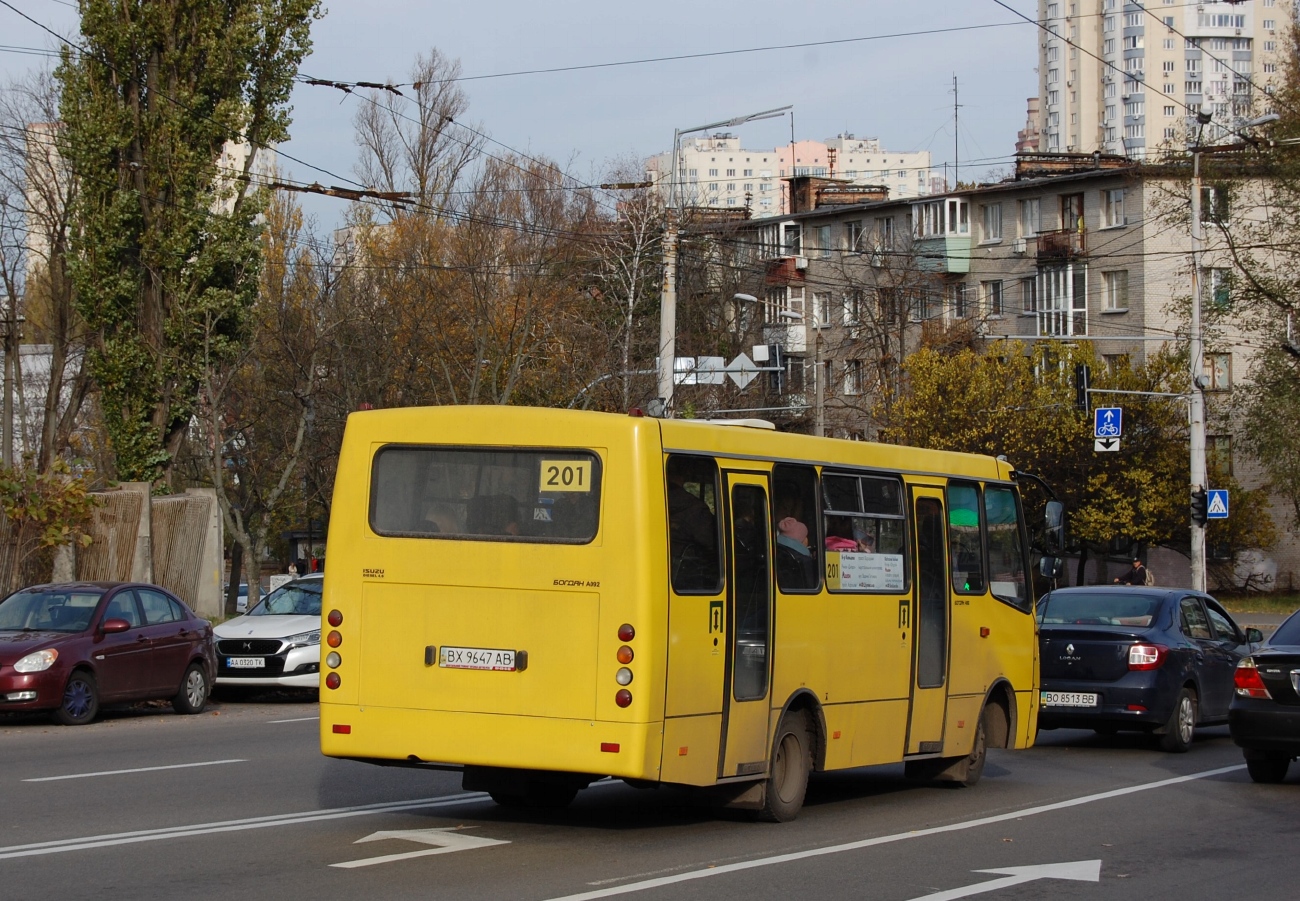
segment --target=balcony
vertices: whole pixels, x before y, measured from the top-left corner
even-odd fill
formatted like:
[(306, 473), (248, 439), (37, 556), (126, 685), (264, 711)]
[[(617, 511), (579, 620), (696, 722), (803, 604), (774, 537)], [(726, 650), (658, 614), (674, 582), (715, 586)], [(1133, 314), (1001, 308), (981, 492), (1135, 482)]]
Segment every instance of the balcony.
[(1081, 232), (1075, 229), (1061, 229), (1053, 231), (1040, 232), (1037, 237), (1037, 260), (1042, 260), (1068, 261), (1086, 255), (1086, 232)]
[(925, 272), (947, 274), (966, 274), (970, 272), (971, 249), (972, 238), (968, 234), (917, 238), (914, 245), (918, 268)]

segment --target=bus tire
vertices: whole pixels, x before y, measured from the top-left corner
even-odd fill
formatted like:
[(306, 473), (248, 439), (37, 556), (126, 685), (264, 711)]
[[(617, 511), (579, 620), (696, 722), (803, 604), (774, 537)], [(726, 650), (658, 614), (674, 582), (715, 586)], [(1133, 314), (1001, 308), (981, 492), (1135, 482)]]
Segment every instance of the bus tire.
[(776, 732), (768, 775), (764, 788), (763, 804), (758, 813), (758, 819), (770, 822), (787, 822), (796, 818), (804, 803), (811, 764), (811, 742), (806, 715), (801, 711), (789, 711), (782, 718)]
[(980, 716), (971, 750), (967, 755), (960, 757), (931, 758), (905, 762), (905, 777), (912, 780), (935, 782), (958, 787), (971, 787), (981, 779), (987, 756), (987, 738), (990, 731), (989, 717), (1001, 714), (1001, 708), (994, 709), (997, 705), (990, 704), (985, 706)]

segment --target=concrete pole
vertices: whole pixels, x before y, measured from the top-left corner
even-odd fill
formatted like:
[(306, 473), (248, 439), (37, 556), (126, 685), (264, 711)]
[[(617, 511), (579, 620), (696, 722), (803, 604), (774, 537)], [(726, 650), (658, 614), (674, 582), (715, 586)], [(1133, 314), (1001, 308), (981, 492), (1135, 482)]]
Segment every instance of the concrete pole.
[[(1189, 332), (1189, 352), (1191, 384), (1189, 407), (1190, 463), (1190, 487), (1192, 491), (1208, 488), (1206, 484), (1206, 437), (1201, 309), (1202, 193), (1199, 148), (1193, 147), (1193, 173), (1191, 187), (1191, 286), (1192, 292)], [(1190, 553), (1192, 590), (1206, 591), (1206, 544), (1205, 527), (1193, 519), (1190, 523)]]
[(675, 358), (677, 255), (678, 227), (675, 210), (669, 209), (667, 213), (667, 224), (663, 249), (664, 277), (661, 300), (659, 347), (658, 396), (663, 404), (663, 416), (668, 417), (672, 415), (674, 390)]

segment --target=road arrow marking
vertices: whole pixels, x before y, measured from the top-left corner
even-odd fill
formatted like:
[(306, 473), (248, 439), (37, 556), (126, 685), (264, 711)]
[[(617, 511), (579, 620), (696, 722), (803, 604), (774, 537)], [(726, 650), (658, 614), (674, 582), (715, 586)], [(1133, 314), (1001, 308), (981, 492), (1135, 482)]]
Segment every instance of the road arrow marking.
[(977, 870), (973, 872), (1005, 875), (1004, 878), (923, 896), (914, 901), (950, 901), (1043, 879), (1052, 879), (1094, 882), (1100, 882), (1101, 860), (1090, 860), (1052, 864)]
[(334, 868), (355, 868), (427, 856), (509, 843), (508, 841), (479, 837), (457, 831), (457, 827), (445, 827), (428, 829), (380, 831), (360, 839), (355, 843), (361, 843), (392, 839), (398, 839), (436, 846), (427, 849), (331, 864)]

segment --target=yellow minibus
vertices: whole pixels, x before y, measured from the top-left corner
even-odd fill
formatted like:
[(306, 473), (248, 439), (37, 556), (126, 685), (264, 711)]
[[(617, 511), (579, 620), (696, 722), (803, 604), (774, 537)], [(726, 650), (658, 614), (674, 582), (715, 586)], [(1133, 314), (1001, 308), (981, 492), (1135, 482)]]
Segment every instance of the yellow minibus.
[(464, 789), (487, 791), (501, 805), (562, 806), (597, 778), (709, 788), (722, 802), (776, 821), (793, 818), (802, 806), (809, 773), (905, 761), (908, 776), (975, 783), (989, 747), (1025, 748), (1036, 734), (1038, 667), (1029, 548), (1016, 472), (1004, 461), (989, 457), (779, 433), (760, 423), (727, 424), (497, 405), (358, 411), (348, 419), (334, 489), (323, 600), (321, 743), (325, 755), (384, 764), (462, 769)]

